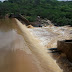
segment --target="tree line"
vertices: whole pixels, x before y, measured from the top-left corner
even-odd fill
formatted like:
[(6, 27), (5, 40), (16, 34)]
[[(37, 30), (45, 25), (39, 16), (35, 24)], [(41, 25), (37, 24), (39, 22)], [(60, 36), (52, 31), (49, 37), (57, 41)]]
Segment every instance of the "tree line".
[(50, 20), (56, 25), (62, 26), (65, 25), (72, 25), (72, 1), (64, 1), (50, 0), (5, 0), (4, 2), (0, 2), (0, 17), (2, 17), (6, 15), (7, 14), (13, 13), (16, 14), (21, 14), (26, 17), (29, 21), (34, 22), (32, 21), (36, 21), (37, 16), (39, 16), (44, 19), (45, 18), (49, 19)]

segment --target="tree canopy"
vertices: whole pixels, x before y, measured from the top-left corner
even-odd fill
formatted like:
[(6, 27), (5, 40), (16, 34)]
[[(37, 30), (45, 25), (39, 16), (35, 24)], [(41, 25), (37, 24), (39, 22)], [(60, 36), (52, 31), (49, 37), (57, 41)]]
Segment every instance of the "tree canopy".
[(68, 1), (64, 1), (50, 0), (5, 0), (4, 2), (0, 2), (0, 16), (5, 16), (3, 15), (12, 13), (17, 14), (21, 14), (25, 16), (29, 21), (35, 21), (37, 16), (38, 16), (38, 15), (42, 17), (40, 18), (46, 18), (50, 20), (55, 24), (58, 25), (62, 25), (60, 26), (65, 25), (72, 25), (72, 1), (66, 2)]

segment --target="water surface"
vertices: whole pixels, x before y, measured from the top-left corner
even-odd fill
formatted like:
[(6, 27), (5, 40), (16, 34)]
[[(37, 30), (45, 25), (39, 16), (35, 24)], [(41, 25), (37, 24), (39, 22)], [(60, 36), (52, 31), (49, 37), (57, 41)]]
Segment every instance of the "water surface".
[(36, 64), (37, 62), (34, 56), (29, 49), (25, 41), (24, 40), (23, 35), (22, 37), (22, 33), (18, 27), (16, 23), (15, 19), (1, 19), (0, 22), (0, 72), (42, 72), (42, 71), (39, 66), (40, 65)]

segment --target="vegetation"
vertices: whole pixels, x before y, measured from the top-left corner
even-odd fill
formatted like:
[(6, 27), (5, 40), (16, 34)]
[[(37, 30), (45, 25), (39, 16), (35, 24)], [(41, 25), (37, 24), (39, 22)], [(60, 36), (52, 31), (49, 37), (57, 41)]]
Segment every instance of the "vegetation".
[(37, 16), (40, 16), (42, 18), (47, 18), (52, 21), (55, 25), (61, 25), (59, 26), (66, 25), (72, 25), (72, 1), (64, 1), (50, 0), (7, 0), (3, 2), (0, 2), (0, 16), (5, 16), (3, 15), (12, 13), (17, 14), (21, 14), (25, 16), (29, 21), (35, 21)]

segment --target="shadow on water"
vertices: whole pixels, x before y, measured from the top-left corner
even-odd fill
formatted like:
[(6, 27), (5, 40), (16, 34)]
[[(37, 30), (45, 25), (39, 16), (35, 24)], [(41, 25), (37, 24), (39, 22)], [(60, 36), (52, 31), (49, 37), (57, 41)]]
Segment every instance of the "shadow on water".
[(48, 52), (52, 57), (55, 61), (56, 59), (56, 62), (59, 66), (62, 70), (63, 68), (63, 72), (72, 72), (72, 64), (67, 58), (65, 54), (60, 51), (57, 50), (57, 48), (49, 48), (48, 51), (50, 52)]

